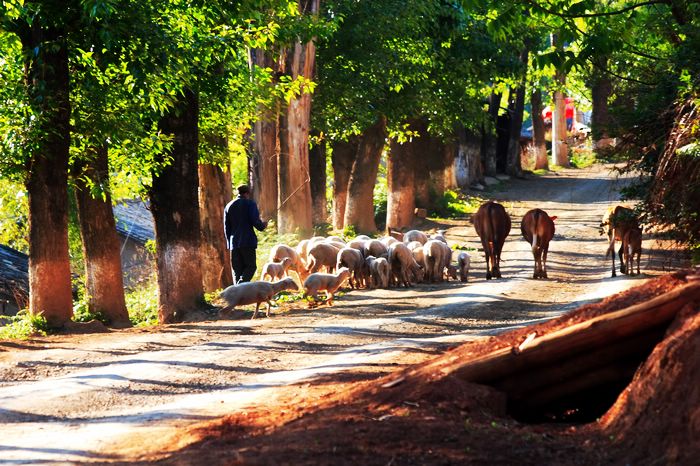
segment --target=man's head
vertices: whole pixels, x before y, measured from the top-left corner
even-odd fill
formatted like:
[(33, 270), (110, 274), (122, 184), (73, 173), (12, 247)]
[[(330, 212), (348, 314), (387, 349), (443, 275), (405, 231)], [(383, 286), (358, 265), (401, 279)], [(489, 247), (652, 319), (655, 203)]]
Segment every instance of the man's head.
[(248, 197), (250, 193), (250, 188), (249, 186), (244, 184), (237, 187), (237, 189), (239, 196), (244, 197)]

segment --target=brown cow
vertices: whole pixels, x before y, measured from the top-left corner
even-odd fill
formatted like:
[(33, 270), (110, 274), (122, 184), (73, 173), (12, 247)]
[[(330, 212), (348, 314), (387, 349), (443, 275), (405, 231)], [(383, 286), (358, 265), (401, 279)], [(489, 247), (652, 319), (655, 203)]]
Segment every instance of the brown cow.
[[(626, 232), (632, 229), (639, 229), (638, 221), (633, 211), (625, 206), (617, 206), (609, 207), (604, 216), (601, 225), (602, 228), (601, 233), (606, 233), (609, 240), (609, 246), (606, 253), (606, 258), (612, 254), (612, 277), (616, 277), (615, 262), (615, 241), (618, 240), (622, 241)], [(621, 246), (618, 252), (620, 263), (620, 272), (624, 274), (627, 273), (623, 256), (623, 247)]]
[(637, 274), (640, 274), (640, 263), (642, 248), (642, 231), (638, 228), (631, 228), (624, 234), (622, 242), (622, 247), (624, 255), (624, 262), (627, 273), (634, 276), (634, 257), (636, 254), (637, 270)]
[(547, 274), (546, 265), (549, 244), (554, 235), (555, 229), (554, 220), (558, 217), (549, 215), (541, 209), (537, 208), (529, 211), (525, 214), (521, 222), (521, 231), (524, 238), (531, 246), (535, 262), (535, 266), (533, 278), (548, 278)]
[(509, 233), (511, 228), (511, 221), (510, 217), (502, 205), (492, 201), (488, 201), (480, 206), (477, 212), (473, 215), (472, 220), (476, 231), (481, 240), (484, 250), (486, 258), (487, 271), (486, 278), (501, 278), (500, 268), (499, 266), (501, 253), (505, 240)]

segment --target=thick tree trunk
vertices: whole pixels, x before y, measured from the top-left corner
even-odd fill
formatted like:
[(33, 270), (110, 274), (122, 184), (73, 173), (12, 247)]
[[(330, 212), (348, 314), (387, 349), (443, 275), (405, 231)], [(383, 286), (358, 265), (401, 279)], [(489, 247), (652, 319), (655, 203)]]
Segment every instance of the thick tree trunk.
[(348, 192), (348, 186), (352, 167), (356, 157), (359, 145), (359, 138), (353, 136), (347, 141), (333, 141), (332, 146), (331, 160), (333, 171), (333, 206), (332, 221), (334, 229), (341, 230), (345, 227), (344, 221)]
[[(269, 112), (264, 112), (260, 119), (253, 124), (250, 163), (251, 167), (250, 174), (250, 184), (253, 188), (253, 195), (263, 219), (276, 218), (278, 197), (278, 159), (279, 155), (278, 122), (277, 113)], [(275, 69), (275, 63), (271, 56), (263, 50), (256, 49), (251, 51), (251, 62), (257, 66)]]
[[(131, 326), (125, 303), (124, 288), (120, 252), (120, 241), (117, 234), (109, 187), (108, 149), (106, 145), (96, 148), (91, 158), (75, 167), (75, 190), (85, 266), (86, 288), (89, 310), (95, 313), (101, 313), (107, 320), (109, 325), (116, 327)], [(91, 185), (99, 190), (96, 196), (91, 191)]]
[(375, 124), (365, 130), (359, 144), (356, 158), (353, 164), (348, 185), (348, 193), (344, 221), (345, 227), (353, 226), (358, 233), (371, 233), (376, 231), (376, 226), (374, 218), (373, 193), (378, 171), (381, 154), (385, 144), (386, 134), (386, 120), (382, 115)]
[(508, 102), (507, 111), (498, 116), (496, 132), (497, 134), (497, 145), (496, 162), (497, 172), (501, 173), (505, 173), (507, 169), (508, 150), (510, 138), (512, 116), (514, 111), (514, 101), (511, 90), (511, 97)]
[[(521, 135), (525, 100), (525, 87), (521, 86), (515, 90), (515, 95), (513, 111), (511, 116), (508, 149), (506, 173), (509, 175), (518, 177), (522, 176), (521, 152), (520, 135)], [(527, 54), (525, 54), (525, 60), (527, 60)]]
[[(232, 197), (232, 190), (231, 173), (229, 169), (223, 170), (220, 166), (211, 164), (200, 164), (198, 168), (199, 184), (199, 208), (202, 239), (201, 248), (201, 257), (206, 259), (201, 262), (203, 288), (206, 293), (229, 286), (233, 283), (232, 273), (230, 263), (230, 254), (225, 241), (223, 230), (223, 210), (225, 206)], [(224, 138), (222, 143), (226, 143)]]
[(37, 117), (35, 132), (38, 136), (31, 154), (30, 168), (26, 184), (29, 206), (29, 286), (30, 290), (29, 309), (32, 314), (42, 314), (51, 326), (60, 327), (72, 318), (72, 293), (68, 241), (67, 188), (70, 135), (70, 114), (68, 52), (63, 31), (52, 29), (43, 29), (37, 19), (21, 41), (26, 56), (25, 76), (29, 96), (34, 104)]
[(546, 148), (544, 119), (542, 117), (542, 91), (538, 88), (531, 95), (532, 112), (533, 130), (533, 142), (535, 157), (535, 169), (543, 169), (547, 170), (549, 167), (548, 158)]
[(482, 142), (482, 156), (485, 175), (490, 176), (494, 176), (497, 172), (497, 141), (496, 129), (502, 94), (492, 93), (489, 99), (489, 121), (483, 129)]
[[(283, 233), (299, 232), (303, 237), (312, 233), (312, 209), (309, 162), (309, 142), (311, 99), (311, 94), (303, 90), (299, 98), (293, 98), (280, 114), (279, 125), (280, 155), (278, 165), (278, 232)], [(287, 52), (284, 71), (294, 79), (301, 76), (312, 79), (315, 61), (315, 45), (313, 40), (303, 44), (298, 42)], [(320, 7), (320, 0), (311, 0), (300, 7), (302, 14), (317, 15)]]
[(312, 208), (312, 220), (314, 225), (320, 225), (328, 223), (328, 217), (326, 191), (326, 145), (324, 140), (316, 142), (310, 149), (309, 158), (311, 186)]
[[(609, 129), (610, 119), (608, 111), (608, 100), (612, 92), (612, 84), (608, 76), (598, 70), (594, 76), (591, 88), (592, 101), (591, 129), (592, 133), (593, 145), (595, 149), (603, 148), (608, 146), (612, 143), (609, 137)], [(604, 57), (598, 60), (600, 68), (605, 69), (607, 66), (607, 59)]]
[(400, 143), (393, 138), (390, 142), (390, 152), (387, 165), (388, 198), (386, 227), (387, 231), (391, 229), (398, 230), (412, 225), (414, 218), (416, 189), (415, 182), (415, 141)]
[(154, 219), (156, 239), (156, 256), (159, 293), (159, 318), (161, 323), (169, 323), (181, 320), (188, 311), (194, 310), (203, 304), (203, 293), (200, 248), (201, 239), (198, 194), (198, 99), (195, 93), (188, 89), (173, 108), (160, 120), (160, 128), (162, 132), (173, 136), (172, 148), (168, 154), (162, 155), (172, 157), (172, 163), (154, 177), (150, 194), (151, 208)]

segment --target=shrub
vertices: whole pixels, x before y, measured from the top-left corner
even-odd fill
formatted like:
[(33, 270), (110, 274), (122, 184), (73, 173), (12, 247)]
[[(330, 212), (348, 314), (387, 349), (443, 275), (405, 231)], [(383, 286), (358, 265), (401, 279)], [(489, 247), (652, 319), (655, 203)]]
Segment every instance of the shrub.
[(27, 309), (19, 311), (16, 316), (0, 316), (0, 321), (5, 321), (8, 323), (0, 328), (0, 339), (14, 339), (25, 340), (33, 336), (45, 336), (50, 329), (47, 321), (43, 315), (30, 314)]

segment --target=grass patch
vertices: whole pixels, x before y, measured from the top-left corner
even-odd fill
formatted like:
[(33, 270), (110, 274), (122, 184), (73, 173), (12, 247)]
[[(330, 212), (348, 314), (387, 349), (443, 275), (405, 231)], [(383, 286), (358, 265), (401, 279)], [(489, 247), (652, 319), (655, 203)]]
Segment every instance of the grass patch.
[(126, 292), (125, 297), (127, 309), (130, 321), (135, 327), (143, 327), (154, 326), (159, 323), (158, 316), (158, 295), (157, 280), (154, 272), (151, 278), (132, 289)]
[(447, 218), (463, 218), (475, 212), (484, 201), (480, 197), (465, 195), (464, 193), (451, 190), (446, 190), (443, 195), (434, 201), (434, 207), (430, 214), (431, 217)]
[(19, 311), (16, 316), (0, 316), (0, 322), (4, 323), (7, 322), (4, 326), (0, 327), (0, 339), (25, 340), (35, 336), (46, 336), (50, 329), (47, 321), (43, 315), (30, 314), (27, 309)]
[(570, 158), (571, 165), (576, 168), (582, 169), (589, 167), (593, 165), (598, 161), (596, 156), (594, 152), (590, 148), (586, 147), (578, 148), (580, 147), (575, 147), (571, 149)]

